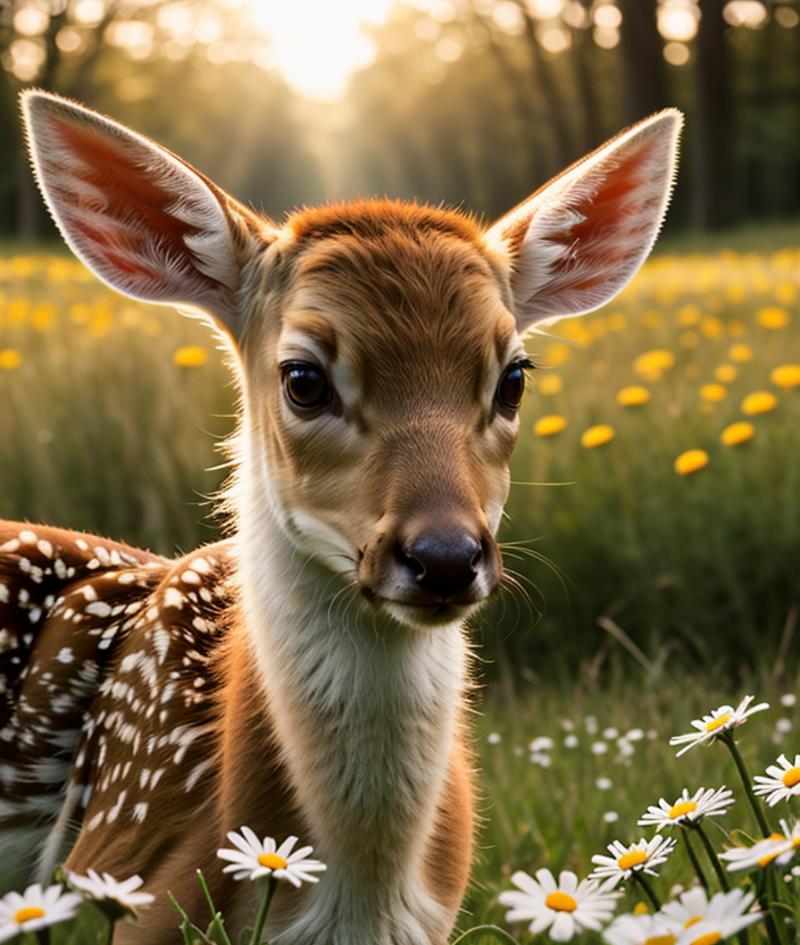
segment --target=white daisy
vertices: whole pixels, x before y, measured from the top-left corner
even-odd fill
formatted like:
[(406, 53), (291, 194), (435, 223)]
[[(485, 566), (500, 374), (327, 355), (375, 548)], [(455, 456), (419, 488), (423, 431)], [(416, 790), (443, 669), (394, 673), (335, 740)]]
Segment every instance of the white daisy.
[(675, 938), (663, 916), (659, 914), (625, 914), (617, 917), (603, 932), (603, 938), (610, 945), (661, 945), (674, 945)]
[(775, 806), (779, 802), (800, 794), (800, 754), (795, 755), (794, 761), (790, 762), (786, 755), (782, 754), (777, 760), (777, 764), (772, 765), (767, 768), (767, 776), (758, 776), (754, 778), (755, 785), (754, 794), (765, 796), (766, 803), (771, 806)]
[(44, 928), (72, 919), (82, 900), (81, 896), (75, 893), (65, 892), (60, 884), (43, 889), (39, 883), (28, 887), (24, 893), (10, 892), (0, 900), (0, 943), (12, 939), (22, 933)]
[(266, 837), (261, 842), (253, 830), (244, 825), (239, 832), (230, 832), (227, 836), (237, 849), (219, 849), (216, 854), (222, 859), (230, 862), (222, 871), (226, 873), (232, 873), (235, 880), (247, 878), (253, 880), (272, 875), (278, 880), (285, 879), (299, 889), (303, 882), (316, 883), (320, 879), (312, 874), (324, 871), (328, 867), (320, 861), (307, 858), (314, 850), (309, 845), (292, 852), (298, 838), (291, 835), (278, 847), (274, 838)]
[(676, 753), (678, 757), (695, 746), (709, 744), (724, 733), (729, 731), (743, 724), (752, 714), (769, 708), (768, 703), (760, 703), (751, 707), (754, 696), (749, 695), (744, 697), (736, 708), (729, 705), (721, 706), (699, 720), (694, 720), (690, 723), (697, 731), (670, 738), (669, 744), (673, 746), (682, 745), (686, 746)]
[(719, 854), (720, 858), (728, 863), (727, 868), (730, 872), (762, 869), (774, 861), (782, 867), (791, 861), (800, 845), (800, 821), (795, 821), (791, 827), (785, 820), (780, 820), (780, 831), (758, 841), (749, 847), (734, 847)]
[(69, 884), (81, 892), (89, 899), (100, 902), (111, 902), (128, 911), (135, 912), (137, 908), (149, 906), (155, 899), (154, 895), (139, 890), (143, 883), (142, 877), (135, 875), (121, 882), (114, 879), (109, 873), (100, 874), (89, 868), (86, 877), (70, 871), (66, 872)]
[[(694, 887), (681, 894), (678, 898), (666, 903), (658, 913), (671, 931), (677, 936), (701, 922), (723, 923), (727, 926), (745, 920), (744, 924), (738, 926), (732, 931), (736, 931), (761, 918), (761, 913), (749, 913), (755, 898), (755, 893), (746, 893), (740, 889), (716, 893), (709, 899), (705, 890), (701, 887)], [(733, 934), (730, 930), (726, 935)]]
[(510, 907), (505, 919), (510, 922), (530, 921), (529, 931), (535, 935), (549, 929), (548, 936), (555, 941), (568, 941), (578, 932), (585, 929), (599, 931), (612, 915), (620, 893), (612, 892), (589, 879), (585, 879), (580, 882), (574, 873), (566, 870), (561, 872), (557, 882), (549, 869), (538, 869), (535, 879), (521, 870), (513, 874), (512, 881), (519, 891), (505, 891), (498, 897), (501, 904)]
[(547, 736), (540, 736), (535, 738), (530, 742), (528, 747), (530, 752), (533, 753), (545, 752), (551, 750), (554, 744), (553, 739)]
[[(728, 906), (720, 905), (717, 910), (718, 914), (689, 924), (677, 937), (676, 945), (712, 945), (737, 933), (762, 918), (762, 912), (750, 912), (744, 915), (744, 911), (752, 902), (753, 894), (749, 894), (742, 899), (750, 902), (745, 906), (742, 902), (732, 903)], [(728, 896), (741, 890), (733, 890)]]
[(590, 879), (608, 879), (612, 881), (611, 885), (616, 885), (620, 880), (629, 878), (633, 872), (643, 872), (653, 875), (658, 875), (654, 868), (664, 863), (676, 845), (675, 839), (662, 837), (658, 834), (649, 840), (641, 839), (633, 844), (626, 846), (619, 841), (615, 841), (606, 847), (611, 856), (593, 855), (592, 861), (597, 867), (590, 875)]
[(689, 795), (688, 789), (684, 788), (680, 796), (671, 804), (661, 797), (657, 806), (650, 806), (647, 811), (638, 821), (639, 826), (655, 825), (658, 831), (675, 824), (696, 823), (709, 816), (718, 816), (726, 813), (734, 802), (732, 791), (724, 786), (718, 789), (699, 788), (693, 795)]

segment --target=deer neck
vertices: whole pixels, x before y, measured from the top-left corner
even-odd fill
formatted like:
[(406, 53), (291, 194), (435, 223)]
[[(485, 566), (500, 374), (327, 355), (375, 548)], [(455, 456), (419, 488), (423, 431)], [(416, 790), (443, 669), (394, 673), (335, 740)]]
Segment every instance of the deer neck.
[[(465, 678), (466, 646), (460, 625), (423, 631), (403, 627), (367, 608), (345, 585), (345, 581), (309, 555), (299, 553), (287, 534), (266, 470), (246, 469), (239, 497), (239, 563), (244, 618), (263, 692), (298, 806), (311, 833), (309, 840), (329, 867), (323, 883), (313, 891), (313, 907), (302, 915), (301, 925), (328, 923), (327, 935), (342, 915), (351, 917), (341, 939), (351, 945), (428, 944), (432, 930), (451, 921), (427, 893), (423, 879), (424, 860), (447, 770)], [(292, 928), (293, 942), (316, 941), (301, 929)]]

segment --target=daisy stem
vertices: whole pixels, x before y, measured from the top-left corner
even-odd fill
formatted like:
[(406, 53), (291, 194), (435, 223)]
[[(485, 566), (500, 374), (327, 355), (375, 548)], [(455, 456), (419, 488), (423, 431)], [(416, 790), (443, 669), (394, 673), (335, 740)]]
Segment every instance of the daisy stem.
[(262, 945), (262, 941), (261, 936), (266, 919), (269, 907), (277, 885), (277, 880), (270, 874), (261, 902), (252, 936), (250, 940), (250, 945)]
[(106, 945), (113, 945), (114, 929), (116, 924), (114, 920), (107, 916), (107, 932)]
[(645, 894), (650, 901), (656, 911), (660, 910), (661, 904), (649, 883), (639, 871), (634, 871), (632, 874), (634, 881), (639, 884)]
[(726, 874), (721, 864), (711, 843), (699, 822), (696, 822), (691, 829), (695, 830), (699, 836), (718, 879), (722, 890), (726, 892), (730, 891), (730, 885)]
[(747, 795), (748, 800), (764, 837), (768, 837), (771, 832), (762, 809), (754, 795), (749, 774), (739, 751), (735, 744), (732, 732), (725, 732), (720, 739), (726, 744), (733, 758)]
[(682, 833), (689, 858), (703, 888), (708, 892), (709, 884), (695, 851), (690, 841), (688, 829), (683, 829)]
[[(701, 839), (713, 868), (721, 885), (722, 890), (727, 893), (730, 889), (730, 885), (726, 873), (719, 860), (711, 842), (702, 827), (700, 822), (695, 822), (690, 829), (696, 830)], [(737, 935), (740, 945), (747, 945), (748, 940), (744, 930)], [(707, 885), (705, 890), (709, 891)], [(776, 945), (773, 941), (772, 945)]]
[(788, 937), (785, 923), (780, 915), (776, 921), (775, 910), (770, 907), (778, 904), (779, 898), (776, 880), (778, 875), (774, 866), (768, 866), (766, 872), (766, 883), (765, 892), (761, 905), (765, 912), (765, 920), (771, 940), (776, 940), (783, 945), (788, 945)]

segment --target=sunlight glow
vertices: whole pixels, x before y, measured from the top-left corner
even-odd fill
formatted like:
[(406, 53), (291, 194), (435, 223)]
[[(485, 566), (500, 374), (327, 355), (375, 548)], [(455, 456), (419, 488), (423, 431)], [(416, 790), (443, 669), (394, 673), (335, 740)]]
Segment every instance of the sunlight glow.
[(344, 93), (351, 75), (374, 58), (376, 50), (364, 27), (370, 24), (379, 24), (385, 21), (394, 0), (348, 0), (344, 3), (332, 3), (327, 0), (293, 0), (289, 3), (260, 0), (248, 0), (251, 16), (255, 24), (266, 33), (272, 44), (273, 61), (290, 85), (297, 91), (317, 100), (334, 101)]
[(700, 13), (698, 8), (692, 4), (681, 3), (669, 0), (661, 5), (658, 11), (658, 27), (661, 34), (666, 40), (684, 43), (691, 41), (697, 33), (698, 21)]

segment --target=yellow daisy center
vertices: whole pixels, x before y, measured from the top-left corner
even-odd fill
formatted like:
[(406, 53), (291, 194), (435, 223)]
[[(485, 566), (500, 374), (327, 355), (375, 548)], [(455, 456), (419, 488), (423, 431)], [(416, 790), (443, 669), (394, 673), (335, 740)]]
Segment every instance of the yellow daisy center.
[(618, 867), (622, 870), (631, 869), (643, 863), (647, 860), (647, 853), (642, 850), (635, 850), (627, 853), (620, 857), (617, 862)]
[(683, 801), (672, 806), (669, 812), (669, 817), (672, 819), (676, 819), (697, 809), (697, 804), (693, 801)]
[(699, 937), (691, 942), (691, 945), (715, 945), (722, 937), (719, 932), (709, 932)]
[[(783, 852), (779, 849), (779, 850), (766, 854), (759, 859), (758, 864), (760, 868), (764, 868)], [(773, 833), (766, 839), (777, 841), (788, 839), (779, 833)]]
[(786, 771), (782, 779), (784, 786), (790, 789), (800, 783), (800, 766), (795, 766)]
[(566, 912), (573, 912), (577, 907), (577, 902), (571, 895), (557, 889), (556, 891), (549, 893), (545, 900), (545, 905), (552, 910)]
[(668, 934), (653, 936), (647, 939), (646, 939), (643, 945), (675, 945), (676, 939), (675, 935)]
[(701, 916), (695, 916), (689, 918), (684, 924), (683, 928), (686, 929), (697, 923), (701, 921), (703, 917)]
[(262, 866), (273, 870), (284, 869), (288, 866), (288, 861), (274, 853), (263, 853), (258, 856), (258, 863)]
[(708, 722), (705, 727), (706, 732), (713, 732), (724, 726), (731, 718), (731, 713), (724, 713), (718, 717)]
[(13, 918), (14, 922), (20, 925), (28, 921), (41, 918), (45, 916), (45, 912), (42, 908), (35, 906), (27, 906), (15, 911)]

